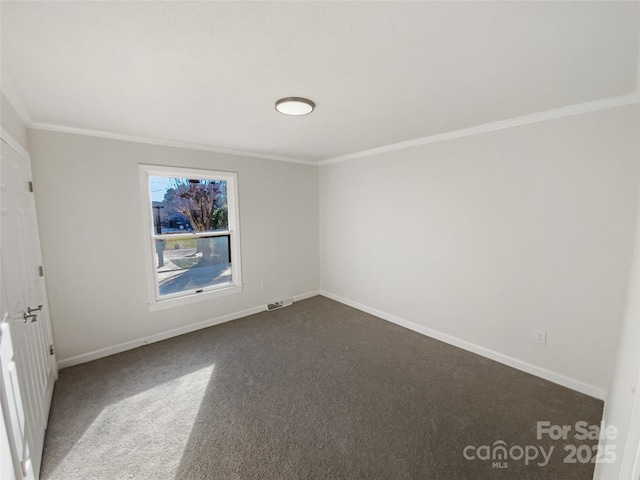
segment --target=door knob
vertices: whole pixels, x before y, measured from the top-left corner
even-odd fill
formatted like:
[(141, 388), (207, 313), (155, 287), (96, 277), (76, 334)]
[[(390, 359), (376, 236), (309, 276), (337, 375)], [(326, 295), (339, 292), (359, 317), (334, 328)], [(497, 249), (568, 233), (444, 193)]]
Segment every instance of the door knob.
[(27, 323), (30, 318), (32, 323), (37, 321), (37, 313), (31, 314), (29, 314), (25, 312), (23, 316), (24, 320), (24, 323)]

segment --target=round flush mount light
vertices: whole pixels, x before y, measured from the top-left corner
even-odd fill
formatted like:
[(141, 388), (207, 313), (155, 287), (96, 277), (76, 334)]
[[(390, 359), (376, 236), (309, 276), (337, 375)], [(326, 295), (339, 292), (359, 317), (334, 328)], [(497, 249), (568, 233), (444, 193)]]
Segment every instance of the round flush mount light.
[(275, 107), (278, 112), (288, 115), (299, 116), (309, 114), (315, 109), (315, 103), (308, 99), (299, 97), (287, 97), (278, 100), (275, 104)]

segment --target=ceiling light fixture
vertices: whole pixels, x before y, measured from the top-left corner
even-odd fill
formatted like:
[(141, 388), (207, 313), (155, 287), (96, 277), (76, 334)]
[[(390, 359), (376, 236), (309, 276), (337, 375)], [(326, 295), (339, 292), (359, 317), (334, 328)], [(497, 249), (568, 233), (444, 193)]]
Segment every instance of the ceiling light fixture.
[(275, 107), (277, 111), (284, 114), (297, 116), (309, 114), (315, 109), (315, 103), (308, 99), (299, 97), (287, 97), (278, 100), (275, 104)]

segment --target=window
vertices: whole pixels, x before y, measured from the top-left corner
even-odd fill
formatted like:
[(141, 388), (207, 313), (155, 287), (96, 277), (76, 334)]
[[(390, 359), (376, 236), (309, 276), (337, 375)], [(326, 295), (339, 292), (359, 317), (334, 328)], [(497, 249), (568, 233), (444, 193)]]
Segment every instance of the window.
[(140, 165), (140, 174), (144, 211), (146, 240), (149, 252), (151, 309), (156, 309), (183, 304), (214, 296), (239, 292), (241, 288), (240, 247), (237, 195), (237, 177), (235, 173), (167, 167)]

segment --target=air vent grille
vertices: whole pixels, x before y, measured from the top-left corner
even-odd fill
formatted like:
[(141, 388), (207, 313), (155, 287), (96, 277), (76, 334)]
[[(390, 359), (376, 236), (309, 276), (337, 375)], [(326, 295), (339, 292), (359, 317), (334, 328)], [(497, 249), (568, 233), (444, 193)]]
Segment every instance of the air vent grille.
[(292, 305), (293, 301), (291, 297), (287, 297), (287, 298), (280, 300), (275, 301), (267, 305), (267, 310), (270, 311), (281, 308), (283, 307)]

